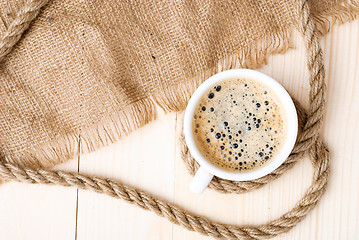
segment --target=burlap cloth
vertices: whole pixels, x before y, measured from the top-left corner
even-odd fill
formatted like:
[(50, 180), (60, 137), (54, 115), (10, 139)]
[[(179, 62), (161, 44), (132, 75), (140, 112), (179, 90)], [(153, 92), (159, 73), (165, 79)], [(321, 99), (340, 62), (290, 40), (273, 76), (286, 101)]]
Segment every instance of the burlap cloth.
[[(93, 190), (121, 198), (153, 211), (189, 229), (220, 238), (257, 238), (272, 237), (293, 227), (317, 202), (325, 188), (328, 171), (328, 154), (318, 134), (324, 109), (325, 89), (321, 50), (316, 37), (317, 33), (326, 33), (334, 22), (341, 23), (355, 19), (359, 11), (359, 1), (288, 1), (210, 1), (120, 1), (24, 0), (12, 1), (0, 0), (0, 59), (0, 154), (1, 160), (0, 173), (2, 179), (25, 181), (33, 183), (53, 183)], [(291, 46), (291, 35), (295, 28), (303, 35), (306, 45), (311, 87), (310, 98), (313, 105), (309, 110), (309, 119), (301, 109), (304, 137), (300, 138), (291, 158), (297, 158), (308, 150), (316, 169), (314, 178), (319, 182), (307, 193), (307, 198), (294, 214), (294, 210), (283, 219), (260, 228), (245, 228), (210, 222), (204, 218), (192, 215), (168, 203), (112, 180), (44, 169), (74, 157), (79, 153), (78, 142), (81, 141), (81, 152), (89, 152), (114, 141), (156, 118), (155, 104), (167, 111), (179, 111), (184, 109), (189, 98), (198, 85), (211, 75), (223, 70), (242, 67), (255, 68), (265, 63), (267, 55), (287, 51)], [(241, 192), (240, 187), (245, 185), (244, 190), (254, 189), (276, 177), (271, 176), (253, 187), (253, 182), (243, 184), (224, 182), (214, 188), (223, 192)], [(196, 167), (190, 160), (187, 164), (192, 172)], [(310, 202), (311, 206), (304, 205), (305, 201)]]

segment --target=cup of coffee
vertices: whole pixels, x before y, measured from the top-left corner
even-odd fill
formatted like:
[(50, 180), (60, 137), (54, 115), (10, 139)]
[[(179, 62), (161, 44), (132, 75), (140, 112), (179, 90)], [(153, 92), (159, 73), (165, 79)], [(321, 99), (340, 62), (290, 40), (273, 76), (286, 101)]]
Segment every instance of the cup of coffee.
[(296, 110), (291, 98), (285, 89), (276, 81), (270, 77), (257, 71), (248, 69), (234, 69), (221, 72), (211, 77), (201, 84), (194, 93), (188, 103), (184, 118), (184, 132), (187, 145), (191, 154), (200, 166), (190, 185), (190, 190), (195, 193), (202, 193), (207, 187), (214, 175), (220, 178), (237, 181), (245, 181), (260, 178), (270, 173), (281, 165), (289, 155), (295, 143), (298, 129), (298, 123)]

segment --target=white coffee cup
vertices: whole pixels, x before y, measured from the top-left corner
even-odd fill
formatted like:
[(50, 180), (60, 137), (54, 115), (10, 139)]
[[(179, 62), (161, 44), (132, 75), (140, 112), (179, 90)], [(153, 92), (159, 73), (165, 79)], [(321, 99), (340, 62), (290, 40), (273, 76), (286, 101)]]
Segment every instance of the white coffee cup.
[[(194, 177), (190, 185), (190, 191), (194, 193), (202, 193), (207, 187), (214, 175), (220, 178), (237, 181), (244, 181), (256, 179), (264, 176), (270, 173), (281, 165), (289, 155), (294, 146), (297, 137), (298, 125), (297, 115), (295, 106), (291, 98), (285, 89), (277, 81), (266, 75), (257, 71), (248, 69), (233, 69), (231, 70), (223, 71), (209, 78), (198, 87), (189, 101), (185, 112), (184, 121), (184, 131), (186, 143), (193, 158), (199, 163), (200, 167)], [(278, 97), (284, 108), (286, 114), (287, 126), (287, 134), (282, 148), (274, 158), (268, 163), (261, 167), (251, 171), (235, 173), (217, 167), (208, 161), (200, 152), (195, 143), (192, 128), (193, 115), (198, 102), (205, 92), (216, 83), (226, 79), (235, 78), (233, 77), (250, 78), (268, 86)]]

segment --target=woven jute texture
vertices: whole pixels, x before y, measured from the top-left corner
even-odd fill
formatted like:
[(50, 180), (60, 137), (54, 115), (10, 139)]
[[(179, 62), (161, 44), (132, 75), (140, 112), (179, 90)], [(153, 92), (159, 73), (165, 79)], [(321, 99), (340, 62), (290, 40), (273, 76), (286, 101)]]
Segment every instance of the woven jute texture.
[[(125, 200), (159, 215), (190, 230), (217, 238), (232, 239), (260, 239), (272, 237), (288, 231), (304, 218), (316, 205), (325, 191), (329, 174), (329, 153), (319, 135), (324, 113), (326, 96), (323, 57), (317, 35), (329, 31), (329, 20), (343, 22), (354, 19), (359, 9), (359, 1), (222, 1), (218, 2), (206, 1), (121, 2), (113, 1), (58, 1), (33, 0), (1, 3), (2, 34), (0, 41), (0, 74), (1, 78), (0, 99), (0, 180), (11, 180), (31, 183), (54, 184), (92, 190)], [(155, 118), (155, 103), (167, 111), (183, 110), (190, 95), (201, 82), (214, 73), (232, 68), (245, 67), (256, 68), (265, 62), (266, 55), (287, 50), (291, 45), (290, 35), (295, 27), (302, 34), (305, 43), (310, 89), (309, 93), (310, 107), (306, 111), (296, 102), (299, 119), (299, 133), (295, 147), (285, 163), (272, 173), (259, 179), (245, 182), (236, 182), (214, 178), (209, 187), (221, 192), (245, 192), (259, 187), (281, 175), (306, 153), (311, 160), (314, 168), (313, 183), (295, 207), (277, 219), (258, 226), (241, 226), (224, 224), (190, 213), (176, 205), (114, 180), (90, 176), (74, 172), (55, 171), (46, 168), (76, 155), (79, 140), (84, 147), (83, 151), (90, 151), (114, 141), (123, 135)], [(191, 174), (199, 167), (189, 154), (185, 142), (181, 141), (183, 158)]]
[[(7, 54), (0, 66), (0, 153), (6, 161), (24, 166), (39, 166), (48, 167), (73, 157), (79, 152), (78, 142), (81, 137), (82, 151), (89, 152), (114, 141), (156, 118), (155, 103), (167, 111), (179, 111), (184, 109), (191, 94), (206, 78), (222, 70), (241, 67), (254, 68), (264, 64), (267, 55), (284, 51), (291, 47), (291, 35), (298, 23), (298, 14), (294, 9), (301, 3), (296, 1), (251, 1), (247, 0), (223, 1), (122, 1), (24, 0), (16, 1), (0, 0), (1, 29), (0, 36), (7, 43), (1, 43), (0, 57)], [(322, 1), (309, 1), (313, 17), (322, 33), (329, 29), (329, 20), (342, 22), (354, 19), (359, 10), (358, 1)], [(22, 30), (27, 28), (31, 21), (31, 25), (21, 38)]]

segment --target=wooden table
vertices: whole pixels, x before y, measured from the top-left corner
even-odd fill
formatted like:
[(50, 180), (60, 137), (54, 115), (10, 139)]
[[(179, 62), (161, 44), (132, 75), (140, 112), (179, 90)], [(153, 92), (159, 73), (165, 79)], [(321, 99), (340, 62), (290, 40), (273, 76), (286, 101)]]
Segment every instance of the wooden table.
[[(64, 169), (116, 178), (124, 183), (139, 187), (197, 213), (226, 223), (247, 224), (260, 224), (276, 218), (293, 207), (311, 183), (313, 169), (309, 160), (305, 158), (280, 178), (260, 189), (244, 194), (220, 194), (212, 190), (207, 190), (201, 195), (194, 195), (187, 190), (191, 179), (180, 157), (176, 136), (180, 127), (177, 114), (173, 113), (166, 115), (159, 110), (158, 119), (116, 143), (92, 153), (83, 155), (55, 168)], [(359, 65), (359, 20), (340, 26), (334, 26), (331, 32), (320, 40), (324, 49), (328, 88), (327, 110), (322, 135), (331, 152), (331, 175), (328, 190), (314, 211), (289, 233), (281, 235), (275, 239), (311, 239), (315, 240), (342, 239), (359, 239)], [(129, 239), (133, 240), (154, 239), (171, 239), (175, 240), (192, 239), (211, 239), (196, 233), (190, 232), (156, 215), (122, 201), (91, 192), (55, 186), (31, 185), (11, 182), (0, 185), (0, 239)], [(295, 33), (296, 49), (288, 51), (285, 55), (271, 56), (267, 65), (258, 70), (268, 74), (282, 83), (291, 94), (308, 107), (308, 76), (305, 61), (304, 48), (301, 37)]]

